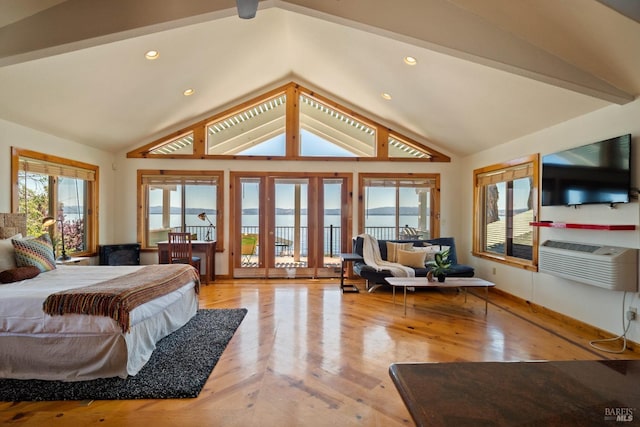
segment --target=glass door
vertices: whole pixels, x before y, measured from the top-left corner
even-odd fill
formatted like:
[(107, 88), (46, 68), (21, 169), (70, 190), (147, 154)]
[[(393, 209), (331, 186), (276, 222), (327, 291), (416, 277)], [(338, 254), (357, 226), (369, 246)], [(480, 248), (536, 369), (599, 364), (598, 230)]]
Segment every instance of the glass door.
[(320, 227), (322, 231), (318, 236), (320, 240), (317, 247), (322, 248), (320, 267), (317, 273), (317, 277), (339, 277), (341, 268), (340, 253), (351, 252), (351, 243), (349, 239), (350, 234), (346, 231), (350, 229), (349, 215), (348, 188), (345, 178), (320, 178), (320, 184), (322, 205), (320, 207), (321, 216), (317, 219), (321, 221)]
[(264, 227), (263, 215), (261, 215), (264, 189), (264, 179), (259, 177), (237, 177), (235, 181), (237, 190), (235, 195), (234, 218), (235, 231), (232, 236), (233, 265), (234, 277), (265, 277), (265, 263), (260, 249), (261, 237)]
[(288, 178), (271, 178), (270, 183), (274, 196), (274, 206), (270, 210), (272, 215), (269, 219), (273, 224), (269, 233), (269, 244), (274, 257), (269, 273), (269, 277), (312, 277), (314, 264), (310, 262), (310, 256), (309, 222), (313, 222), (314, 212), (310, 209), (309, 190), (309, 178)]
[(340, 252), (350, 252), (349, 229), (351, 225), (349, 219), (350, 205), (348, 186), (349, 178), (314, 176), (307, 174), (232, 173), (233, 191), (232, 199), (234, 226), (231, 233), (233, 241), (232, 261), (234, 277), (252, 277), (285, 278), (340, 277)]

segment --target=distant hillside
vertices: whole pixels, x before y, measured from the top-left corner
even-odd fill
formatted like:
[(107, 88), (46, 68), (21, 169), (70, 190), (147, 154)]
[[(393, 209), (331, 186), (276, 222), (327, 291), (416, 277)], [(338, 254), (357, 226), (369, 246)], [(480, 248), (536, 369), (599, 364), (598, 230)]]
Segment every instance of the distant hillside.
[[(380, 207), (376, 208), (368, 209), (366, 213), (369, 215), (392, 216), (396, 214), (395, 207)], [(216, 211), (213, 209), (193, 208), (189, 208), (185, 210), (187, 215), (197, 215), (203, 211), (207, 213), (207, 215), (215, 215)], [(417, 207), (400, 207), (400, 215), (405, 216), (417, 216), (419, 212)], [(276, 215), (294, 215), (294, 209), (293, 209), (276, 208)], [(258, 215), (258, 208), (248, 208), (242, 210), (243, 215)], [(162, 214), (162, 206), (152, 206), (149, 210), (149, 214)], [(324, 211), (326, 215), (340, 215), (340, 209), (328, 209)], [(170, 214), (174, 215), (181, 214), (181, 208), (177, 207), (171, 207)], [(305, 215), (307, 214), (307, 209), (302, 209), (300, 214)]]
[[(212, 215), (212, 216), (216, 214), (216, 210), (214, 209), (192, 208), (188, 208), (185, 210), (185, 214), (190, 215), (197, 215), (204, 211), (208, 215)], [(162, 214), (163, 212), (162, 206), (153, 206), (149, 208), (149, 214)], [(181, 208), (177, 207), (170, 207), (170, 214), (181, 214)]]
[[(369, 215), (377, 215), (392, 216), (396, 214), (396, 207), (382, 207), (369, 209), (365, 212)], [(419, 212), (418, 207), (400, 207), (399, 212), (400, 216), (418, 216)]]

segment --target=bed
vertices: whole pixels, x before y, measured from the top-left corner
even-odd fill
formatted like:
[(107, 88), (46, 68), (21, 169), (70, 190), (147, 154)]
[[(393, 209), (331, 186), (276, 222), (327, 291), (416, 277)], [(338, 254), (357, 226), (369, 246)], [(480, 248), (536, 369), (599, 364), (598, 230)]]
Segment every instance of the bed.
[[(34, 379), (76, 381), (113, 377), (125, 378), (139, 372), (149, 359), (158, 341), (187, 323), (197, 312), (199, 283), (195, 269), (186, 265), (130, 266), (88, 266), (58, 265), (55, 269), (40, 273), (35, 277), (0, 285), (0, 378)], [(126, 283), (130, 278), (142, 281), (152, 270), (157, 277), (163, 274), (171, 275), (171, 288), (145, 302), (141, 298), (134, 308), (123, 310), (122, 305), (106, 314), (55, 313), (74, 305), (63, 302), (62, 298), (80, 294), (85, 298), (87, 289), (96, 289), (96, 284)], [(17, 234), (24, 234), (23, 217), (17, 214), (0, 214), (0, 243)], [(153, 281), (144, 286), (159, 293)], [(52, 314), (46, 313), (43, 307), (47, 307)]]

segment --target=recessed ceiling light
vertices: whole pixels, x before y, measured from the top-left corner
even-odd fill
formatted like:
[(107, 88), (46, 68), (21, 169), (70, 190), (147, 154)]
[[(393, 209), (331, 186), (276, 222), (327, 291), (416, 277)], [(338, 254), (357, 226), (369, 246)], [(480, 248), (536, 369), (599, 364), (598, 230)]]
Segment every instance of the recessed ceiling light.
[(405, 56), (404, 58), (404, 62), (407, 64), (412, 66), (417, 64), (417, 60), (415, 57), (411, 56)]
[(392, 96), (388, 93), (385, 92), (381, 94), (381, 97), (386, 100), (391, 100), (392, 98)]
[(150, 50), (145, 53), (145, 58), (149, 60), (154, 60), (158, 58), (159, 56), (159, 52), (155, 50)]
[(195, 92), (195, 90), (191, 88), (187, 88), (189, 89), (184, 90), (183, 95), (186, 96), (190, 96), (194, 94)]

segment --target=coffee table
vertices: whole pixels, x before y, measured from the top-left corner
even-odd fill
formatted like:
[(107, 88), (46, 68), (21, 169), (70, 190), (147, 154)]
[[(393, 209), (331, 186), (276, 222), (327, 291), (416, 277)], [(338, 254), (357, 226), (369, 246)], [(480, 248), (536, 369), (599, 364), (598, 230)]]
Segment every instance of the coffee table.
[(404, 287), (404, 315), (406, 316), (407, 287), (440, 288), (459, 288), (464, 290), (466, 303), (466, 289), (470, 287), (485, 287), (485, 316), (487, 315), (488, 307), (488, 291), (489, 287), (495, 287), (494, 283), (478, 278), (467, 278), (447, 277), (445, 282), (432, 281), (428, 281), (426, 277), (389, 277), (385, 279), (393, 289), (393, 301), (395, 306), (395, 291), (396, 287)]

